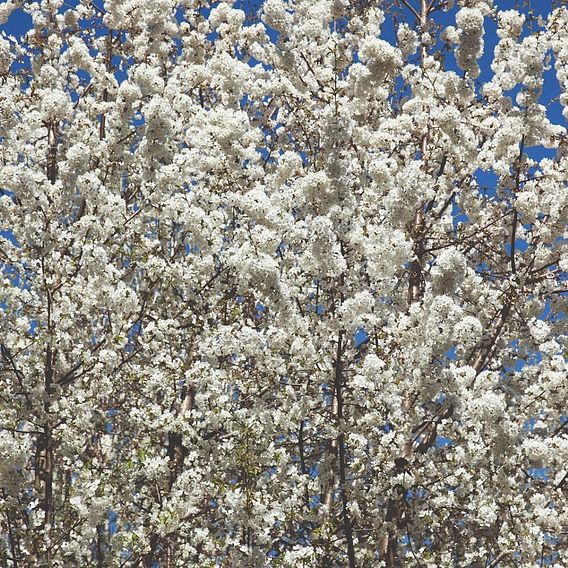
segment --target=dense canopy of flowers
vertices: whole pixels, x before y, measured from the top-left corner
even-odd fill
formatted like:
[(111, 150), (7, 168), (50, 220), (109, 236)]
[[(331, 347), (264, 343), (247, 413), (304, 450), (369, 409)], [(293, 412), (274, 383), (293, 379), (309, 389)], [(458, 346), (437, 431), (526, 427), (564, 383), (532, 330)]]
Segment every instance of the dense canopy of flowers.
[[(237, 1), (177, 0), (9, 1), (0, 5), (0, 24), (21, 10), (32, 16), (31, 30), (21, 38), (0, 36), (0, 559), (3, 566), (447, 567), (566, 566), (568, 463), (566, 320), (568, 157), (565, 121), (550, 119), (545, 82), (554, 83), (565, 120), (568, 116), (568, 8), (553, 8), (540, 20), (529, 12), (501, 11), (492, 1), (264, 0), (256, 18)], [(494, 52), (488, 54), (487, 29), (496, 29)]]

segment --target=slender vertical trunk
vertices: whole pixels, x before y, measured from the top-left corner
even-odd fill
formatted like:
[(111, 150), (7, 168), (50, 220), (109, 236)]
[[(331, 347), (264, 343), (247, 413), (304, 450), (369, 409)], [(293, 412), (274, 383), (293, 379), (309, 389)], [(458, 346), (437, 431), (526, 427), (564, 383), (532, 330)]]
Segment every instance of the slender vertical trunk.
[[(301, 419), (298, 434), (298, 448), (300, 463), (300, 467), (302, 475), (306, 475), (308, 473), (308, 469), (306, 465), (304, 445), (304, 425), (305, 421)], [(305, 505), (308, 511), (310, 508), (310, 498), (309, 493), (308, 486), (306, 483), (304, 495)]]
[[(330, 472), (329, 478), (326, 483), (322, 500), (321, 500), (326, 509), (326, 514), (330, 516), (333, 505), (333, 497), (335, 482), (333, 472)], [(332, 402), (330, 411), (333, 420), (336, 421), (338, 413), (338, 403), (337, 394), (334, 387)], [(329, 443), (330, 454), (335, 455), (337, 454), (338, 440), (337, 438), (332, 438)]]
[(425, 217), (421, 206), (415, 213), (412, 223), (411, 232), (415, 239), (413, 250), (414, 250), (414, 258), (410, 266), (409, 275), (408, 300), (408, 306), (415, 302), (420, 301), (423, 293), (422, 278), (423, 280), (423, 262), (424, 260), (423, 233)]
[[(342, 504), (342, 522), (347, 544), (347, 550), (349, 562), (349, 568), (355, 568), (355, 553), (353, 539), (353, 526), (348, 509), (348, 496), (346, 487), (347, 477), (346, 479), (347, 465), (345, 446), (344, 432), (340, 431), (337, 440), (339, 464), (339, 476), (340, 492)], [(337, 421), (339, 428), (343, 428), (343, 385), (344, 381), (342, 360), (343, 348), (343, 332), (339, 333), (334, 377), (335, 381), (335, 397), (337, 401)]]
[[(113, 43), (112, 30), (109, 30), (107, 34), (106, 41), (105, 66), (107, 73), (110, 73), (112, 69), (112, 49)], [(104, 139), (106, 135), (106, 116), (105, 112), (102, 112), (100, 118), (99, 131), (99, 135), (100, 141)], [(108, 90), (105, 88), (103, 91), (103, 101), (106, 102), (108, 101)]]
[(48, 146), (47, 155), (46, 176), (53, 185), (56, 181), (57, 177), (57, 125), (55, 121), (51, 121), (46, 124), (48, 131)]
[[(45, 420), (42, 431), (36, 442), (35, 485), (37, 491), (42, 493), (41, 507), (45, 513), (41, 526), (45, 531), (50, 532), (55, 523), (55, 511), (53, 494), (54, 476), (53, 431), (52, 422), (50, 416), (51, 397), (53, 392), (53, 355), (51, 345), (46, 346), (44, 377), (44, 396), (43, 411), (45, 415)], [(41, 554), (41, 560), (47, 564), (51, 559), (51, 551), (48, 546)]]
[[(46, 415), (46, 421), (44, 425), (44, 433), (43, 437), (44, 451), (44, 459), (43, 470), (45, 517), (46, 525), (53, 526), (54, 522), (55, 514), (53, 499), (53, 488), (54, 466), (52, 425), (50, 415), (51, 398), (53, 393), (53, 386), (54, 372), (53, 368), (54, 358), (51, 345), (48, 344), (46, 350), (45, 373), (45, 392), (46, 400), (44, 403), (44, 411)], [(49, 293), (49, 313), (51, 316), (51, 296)]]
[(98, 524), (96, 528), (97, 533), (96, 546), (96, 554), (97, 568), (104, 568), (105, 564), (105, 555), (106, 535), (105, 531), (106, 525), (104, 524)]
[[(187, 451), (183, 443), (182, 434), (172, 431), (168, 435), (168, 444), (167, 453), (170, 464), (170, 476), (168, 486), (168, 492), (171, 492), (174, 483), (182, 471)], [(192, 384), (183, 388), (181, 396), (182, 400), (180, 408), (180, 415), (193, 409), (195, 397), (195, 388)]]
[[(49, 532), (55, 524), (54, 489), (54, 464), (53, 441), (53, 427), (51, 415), (51, 401), (53, 394), (54, 370), (54, 362), (55, 358), (52, 345), (53, 326), (52, 315), (52, 293), (47, 284), (45, 288), (46, 298), (47, 342), (44, 363), (43, 408), (44, 420), (42, 432), (38, 437), (36, 443), (35, 481), (36, 490), (42, 493), (42, 506), (44, 513), (42, 528)], [(55, 184), (57, 176), (57, 123), (52, 121), (46, 124), (48, 131), (48, 142), (46, 168), (46, 175), (51, 184)], [(51, 561), (51, 551), (49, 547), (41, 555), (41, 560), (47, 564)], [(45, 258), (42, 258), (42, 269), (45, 279)]]
[(150, 550), (142, 558), (142, 566), (145, 568), (150, 568), (154, 565), (155, 559), (156, 550), (158, 543), (158, 537), (156, 533), (152, 533), (150, 536), (150, 541), (149, 545)]
[(349, 568), (355, 568), (356, 564), (353, 534), (353, 522), (350, 516), (348, 506), (349, 501), (347, 489), (347, 462), (345, 442), (345, 436), (342, 431), (344, 414), (343, 412), (344, 404), (343, 396), (344, 380), (342, 357), (344, 348), (344, 332), (340, 330), (338, 340), (334, 368), (334, 392), (331, 411), (336, 426), (341, 432), (330, 442), (330, 449), (337, 461), (338, 476), (332, 475), (328, 481), (324, 495), (323, 502), (329, 514), (333, 503), (333, 494), (336, 483), (335, 479), (338, 477), (338, 486), (341, 503), (341, 523), (346, 542)]
[[(16, 530), (13, 523), (11, 518), (9, 509), (6, 509), (5, 514), (6, 519), (7, 523), (8, 535), (9, 548), (12, 559), (12, 563), (15, 568), (19, 568), (19, 560), (21, 556), (17, 539)], [(2, 489), (3, 500), (7, 503), (7, 494), (5, 489)]]

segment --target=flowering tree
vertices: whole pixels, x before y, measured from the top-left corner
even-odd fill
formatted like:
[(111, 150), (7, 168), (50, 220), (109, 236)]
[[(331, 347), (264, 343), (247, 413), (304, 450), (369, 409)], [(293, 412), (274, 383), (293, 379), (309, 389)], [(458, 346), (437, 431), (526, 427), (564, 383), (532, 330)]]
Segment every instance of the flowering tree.
[[(489, 0), (313, 0), (265, 0), (256, 19), (228, 1), (184, 0), (84, 0), (70, 7), (60, 0), (8, 1), (0, 6), (0, 23), (21, 9), (32, 16), (31, 30), (22, 38), (0, 37), (0, 261), (3, 271), (0, 290), (0, 556), (2, 566), (132, 566), (447, 567), (566, 566), (568, 433), (565, 295), (567, 270), (568, 144), (564, 127), (549, 120), (543, 101), (543, 80), (556, 82), (565, 119), (568, 115), (568, 9), (554, 6), (540, 19), (528, 10), (501, 10)], [(492, 62), (483, 64), (484, 26), (498, 34)]]

